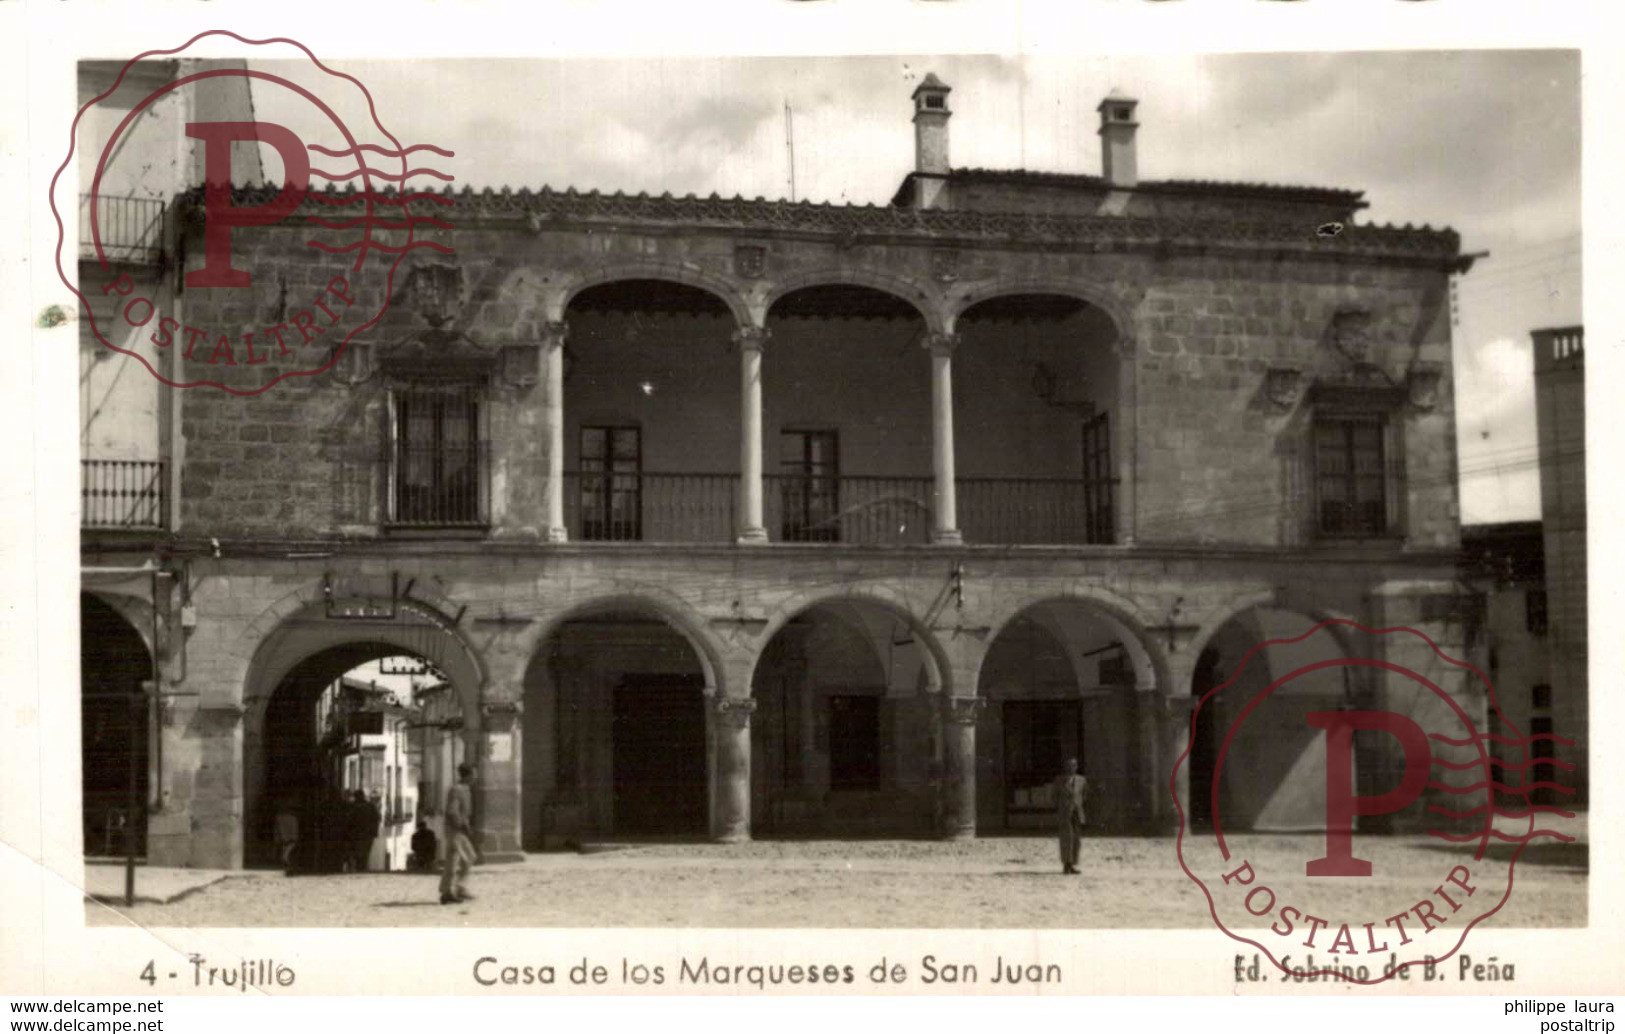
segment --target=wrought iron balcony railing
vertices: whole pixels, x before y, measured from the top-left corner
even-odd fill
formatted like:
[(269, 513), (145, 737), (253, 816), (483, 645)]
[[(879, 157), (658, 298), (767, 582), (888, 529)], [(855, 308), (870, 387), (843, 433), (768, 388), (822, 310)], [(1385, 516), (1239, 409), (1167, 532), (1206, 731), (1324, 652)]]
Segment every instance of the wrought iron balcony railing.
[[(122, 197), (104, 195), (99, 198), (96, 211), (96, 233), (100, 239), (103, 254), (110, 262), (155, 263), (162, 261), (164, 253), (164, 221), (166, 205), (163, 200), (152, 198)], [(97, 254), (91, 219), (92, 195), (80, 195), (80, 257), (93, 259)]]
[[(566, 527), (573, 541), (728, 542), (738, 533), (736, 511), (740, 478), (731, 474), (642, 473), (573, 473), (565, 475)], [(764, 521), (770, 540), (785, 542), (822, 542), (873, 545), (930, 542), (935, 484), (931, 477), (839, 477), (775, 474), (764, 476)], [(962, 478), (957, 481), (959, 523), (966, 542), (1011, 545), (1108, 543), (1113, 541), (1114, 486), (1077, 479), (1001, 478)]]
[(82, 527), (88, 529), (155, 530), (165, 527), (167, 495), (166, 462), (160, 461), (103, 460), (81, 460)]

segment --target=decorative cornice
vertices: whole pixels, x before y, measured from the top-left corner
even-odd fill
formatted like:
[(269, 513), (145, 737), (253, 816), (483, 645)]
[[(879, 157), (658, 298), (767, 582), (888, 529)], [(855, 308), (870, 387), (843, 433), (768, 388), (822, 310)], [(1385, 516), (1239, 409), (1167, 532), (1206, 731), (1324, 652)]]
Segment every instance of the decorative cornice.
[[(733, 198), (565, 191), (542, 189), (444, 191), (439, 195), (454, 201), (450, 216), (460, 228), (471, 222), (512, 222), (545, 230), (583, 223), (607, 223), (760, 233), (778, 231), (826, 237), (836, 243), (857, 241), (867, 237), (929, 241), (953, 240), (990, 246), (1044, 245), (1081, 250), (1207, 250), (1219, 244), (1284, 254), (1420, 261), (1463, 268), (1472, 261), (1460, 253), (1460, 237), (1454, 230), (1384, 225), (1348, 225), (1336, 236), (1321, 237), (1293, 223), (1172, 217), (1072, 216), (1054, 214), (927, 210), (890, 206), (840, 204)], [(240, 206), (269, 203), (280, 189), (273, 184), (233, 189), (234, 203)], [(195, 188), (178, 198), (182, 206), (201, 204), (201, 189)], [(327, 192), (336, 198), (355, 193), (352, 189)], [(449, 206), (434, 205), (435, 213), (445, 215)]]

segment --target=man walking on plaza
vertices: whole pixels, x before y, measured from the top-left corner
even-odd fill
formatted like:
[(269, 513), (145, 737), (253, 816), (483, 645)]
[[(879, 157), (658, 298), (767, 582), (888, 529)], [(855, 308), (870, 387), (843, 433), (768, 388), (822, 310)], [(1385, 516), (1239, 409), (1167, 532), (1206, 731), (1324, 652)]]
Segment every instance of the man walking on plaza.
[(458, 766), (458, 783), (448, 791), (444, 816), (444, 826), (446, 855), (440, 882), (440, 904), (449, 904), (473, 899), (466, 891), (465, 881), (475, 857), (472, 820), (473, 811), (471, 785), (474, 769), (467, 763)]
[(1078, 874), (1079, 849), (1083, 825), (1085, 821), (1084, 800), (1088, 790), (1088, 779), (1079, 773), (1079, 765), (1076, 757), (1067, 760), (1065, 774), (1057, 778), (1054, 789), (1058, 839), (1064, 874)]

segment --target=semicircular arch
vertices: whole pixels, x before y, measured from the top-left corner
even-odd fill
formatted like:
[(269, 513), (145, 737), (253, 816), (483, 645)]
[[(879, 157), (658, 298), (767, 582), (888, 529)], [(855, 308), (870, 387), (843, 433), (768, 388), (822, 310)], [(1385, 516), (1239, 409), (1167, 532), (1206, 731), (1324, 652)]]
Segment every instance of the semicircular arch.
[(995, 281), (970, 288), (949, 298), (944, 329), (951, 333), (957, 330), (959, 319), (974, 305), (999, 297), (1028, 294), (1054, 295), (1071, 298), (1101, 310), (1112, 323), (1117, 337), (1112, 343), (1113, 350), (1132, 352), (1134, 340), (1132, 332), (1131, 305), (1109, 288), (1091, 282), (1064, 278), (1027, 277)]
[[(1316, 625), (1326, 621), (1353, 622), (1358, 620), (1346, 613), (1322, 607), (1304, 606), (1300, 601), (1284, 600), (1276, 590), (1260, 590), (1233, 597), (1212, 612), (1202, 623), (1193, 639), (1190, 649), (1193, 656), (1198, 656), (1229, 623), (1254, 610), (1271, 609), (1292, 612), (1307, 618)], [(1366, 656), (1357, 638), (1358, 631), (1347, 624), (1331, 623), (1321, 629), (1329, 634), (1344, 657), (1356, 658)], [(1192, 686), (1174, 687), (1181, 693), (1189, 693)]]
[(1017, 620), (1038, 610), (1056, 607), (1077, 607), (1083, 609), (1089, 617), (1102, 623), (1118, 637), (1129, 657), (1135, 673), (1136, 690), (1149, 690), (1169, 685), (1170, 675), (1166, 658), (1148, 633), (1148, 624), (1132, 601), (1101, 586), (1074, 586), (1063, 590), (1015, 600), (1001, 610), (990, 623), (987, 642), (991, 644)]
[(915, 309), (930, 332), (940, 332), (944, 329), (941, 300), (935, 293), (918, 283), (882, 270), (859, 267), (837, 267), (797, 273), (776, 282), (766, 294), (763, 306), (764, 320), (777, 302), (795, 291), (819, 286), (854, 286), (868, 288), (891, 296)]
[(649, 617), (667, 625), (689, 644), (701, 666), (707, 693), (720, 690), (719, 674), (722, 666), (722, 651), (706, 630), (707, 620), (676, 595), (649, 587), (628, 589), (576, 601), (564, 610), (548, 616), (535, 630), (530, 649), (533, 664), (541, 646), (557, 635), (562, 626), (573, 620), (606, 613), (627, 612)]
[(129, 594), (85, 588), (80, 593), (106, 606), (119, 616), (139, 638), (148, 652), (149, 659), (155, 652), (153, 621), (153, 607), (150, 601)]
[(244, 710), (250, 724), (262, 718), (274, 692), (297, 666), (325, 651), (352, 646), (376, 645), (382, 658), (392, 649), (427, 660), (446, 675), (461, 703), (466, 729), (474, 732), (480, 724), (480, 704), (486, 679), (484, 666), (477, 651), (452, 625), (449, 617), (428, 603), (416, 600), (400, 600), (394, 618), (331, 618), (324, 602), (309, 602), (283, 619), (258, 645), (249, 663), (243, 696)]
[(904, 622), (921, 645), (929, 691), (954, 692), (949, 660), (939, 641), (925, 622), (911, 609), (902, 594), (883, 584), (863, 583), (842, 586), (838, 588), (818, 587), (793, 594), (772, 610), (758, 638), (758, 647), (752, 660), (747, 684), (754, 680), (756, 666), (766, 645), (795, 617), (823, 604), (866, 604), (878, 607)]
[(729, 309), (739, 327), (752, 326), (750, 309), (738, 284), (690, 262), (666, 260), (649, 260), (606, 264), (577, 273), (564, 280), (558, 299), (559, 311), (554, 318), (564, 319), (574, 298), (583, 291), (596, 286), (625, 280), (662, 280), (681, 284), (709, 293)]

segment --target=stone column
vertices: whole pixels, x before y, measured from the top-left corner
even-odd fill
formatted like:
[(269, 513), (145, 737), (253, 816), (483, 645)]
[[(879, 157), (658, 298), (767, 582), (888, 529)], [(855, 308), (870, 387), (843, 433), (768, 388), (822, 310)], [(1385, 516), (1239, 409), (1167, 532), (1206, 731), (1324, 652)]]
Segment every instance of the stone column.
[(931, 356), (931, 393), (933, 448), (934, 497), (932, 539), (934, 543), (957, 544), (963, 540), (958, 528), (953, 421), (952, 354), (958, 342), (958, 335), (931, 333), (925, 341)]
[(750, 718), (756, 707), (755, 699), (717, 693), (711, 696), (708, 709), (714, 746), (710, 786), (710, 835), (714, 841), (724, 843), (742, 842), (750, 839), (751, 740), (750, 735)]
[[(1191, 813), (1190, 788), (1190, 758), (1186, 751), (1190, 745), (1190, 728), (1197, 698), (1189, 695), (1167, 696), (1155, 691), (1152, 695), (1156, 706), (1157, 724), (1155, 740), (1157, 756), (1154, 772), (1151, 819), (1153, 826), (1152, 833), (1170, 833), (1178, 830), (1181, 812), (1188, 826)], [(1169, 793), (1169, 779), (1173, 778), (1173, 792)], [(1215, 706), (1216, 697), (1208, 701), (1208, 707)], [(1177, 762), (1179, 766), (1176, 773), (1173, 767)], [(1174, 803), (1177, 794), (1178, 809)]]
[(750, 326), (737, 329), (732, 339), (739, 345), (741, 365), (741, 454), (737, 538), (741, 544), (766, 542), (768, 538), (763, 520), (763, 467), (761, 366), (763, 349), (770, 332), (766, 328)]
[(981, 697), (948, 696), (943, 699), (941, 715), (944, 751), (943, 792), (944, 838), (951, 840), (973, 839), (976, 834), (977, 803), (976, 798), (976, 718), (985, 702)]
[(543, 392), (543, 415), (546, 438), (547, 463), (544, 493), (546, 517), (545, 539), (550, 542), (564, 542), (568, 539), (564, 505), (566, 486), (564, 479), (565, 429), (564, 396), (564, 348), (568, 333), (568, 323), (560, 321), (544, 323), (542, 340)]
[(476, 765), (477, 776), (474, 788), (477, 828), (480, 838), (479, 846), (486, 863), (523, 860), (521, 841), (522, 704), (518, 700), (485, 702), (482, 706), (482, 739)]

